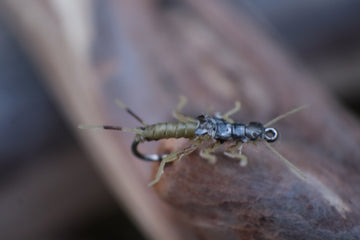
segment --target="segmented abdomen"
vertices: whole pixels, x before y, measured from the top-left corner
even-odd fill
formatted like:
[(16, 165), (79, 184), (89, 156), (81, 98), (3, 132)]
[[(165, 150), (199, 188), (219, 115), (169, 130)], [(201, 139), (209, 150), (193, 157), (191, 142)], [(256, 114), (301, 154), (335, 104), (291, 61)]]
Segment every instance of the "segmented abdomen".
[(165, 123), (160, 123), (152, 125), (145, 127), (143, 135), (142, 135), (145, 139), (150, 140), (155, 140), (171, 138), (190, 138), (190, 139), (195, 137), (195, 130), (198, 124), (199, 123), (193, 122), (184, 122), (186, 123), (180, 122), (169, 122)]

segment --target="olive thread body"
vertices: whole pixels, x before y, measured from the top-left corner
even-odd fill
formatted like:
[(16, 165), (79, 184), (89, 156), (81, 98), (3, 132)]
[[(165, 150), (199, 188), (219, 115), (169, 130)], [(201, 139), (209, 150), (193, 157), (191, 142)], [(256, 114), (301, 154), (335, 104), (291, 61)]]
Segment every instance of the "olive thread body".
[(143, 128), (143, 132), (141, 135), (145, 140), (150, 141), (173, 138), (187, 138), (192, 139), (196, 137), (195, 133), (196, 127), (197, 129), (198, 123), (196, 122), (167, 122), (163, 123), (159, 123), (151, 125), (149, 125)]

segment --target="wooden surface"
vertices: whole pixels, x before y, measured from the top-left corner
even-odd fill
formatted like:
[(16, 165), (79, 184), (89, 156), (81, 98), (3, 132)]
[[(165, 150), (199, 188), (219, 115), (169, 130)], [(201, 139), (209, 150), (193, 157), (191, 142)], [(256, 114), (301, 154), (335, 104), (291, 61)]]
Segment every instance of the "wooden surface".
[[(114, 193), (150, 238), (155, 239), (353, 239), (360, 235), (360, 200), (360, 174), (359, 151), (360, 132), (358, 123), (347, 113), (290, 57), (243, 14), (223, 2), (210, 0), (176, 1), (115, 0), (111, 1), (94, 1), (94, 6), (85, 1), (70, 2), (62, 1), (20, 1), (8, 0), (0, 3), (27, 48), (47, 77), (49, 86), (76, 132), (94, 155), (94, 161)], [(186, 95), (191, 103), (183, 110), (186, 114), (195, 116), (212, 108), (223, 113), (231, 108), (235, 100), (242, 101), (242, 111), (233, 118), (245, 122), (254, 120), (265, 122), (286, 111), (304, 104), (311, 104), (309, 108), (276, 124), (282, 137), (272, 145), (305, 173), (306, 180), (299, 178), (262, 144), (245, 146), (244, 152), (249, 158), (249, 165), (243, 169), (236, 160), (225, 157), (219, 150), (217, 164), (211, 166), (196, 153), (167, 167), (160, 183), (155, 186), (156, 194), (146, 186), (153, 172), (151, 164), (138, 161), (130, 152), (131, 134), (96, 131), (79, 132), (75, 127), (79, 124), (116, 124), (129, 127), (137, 126), (132, 119), (115, 106), (114, 99), (120, 98), (149, 123), (171, 120), (171, 113), (178, 100), (178, 95)], [(155, 145), (142, 145), (142, 150), (152, 152)]]

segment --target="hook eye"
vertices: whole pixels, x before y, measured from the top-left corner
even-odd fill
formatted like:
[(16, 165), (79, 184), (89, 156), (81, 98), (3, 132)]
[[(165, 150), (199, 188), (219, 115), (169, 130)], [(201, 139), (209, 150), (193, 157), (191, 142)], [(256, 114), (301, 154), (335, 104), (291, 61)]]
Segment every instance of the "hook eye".
[(263, 131), (265, 132), (264, 139), (268, 142), (272, 142), (277, 140), (278, 136), (278, 131), (274, 128), (267, 128)]

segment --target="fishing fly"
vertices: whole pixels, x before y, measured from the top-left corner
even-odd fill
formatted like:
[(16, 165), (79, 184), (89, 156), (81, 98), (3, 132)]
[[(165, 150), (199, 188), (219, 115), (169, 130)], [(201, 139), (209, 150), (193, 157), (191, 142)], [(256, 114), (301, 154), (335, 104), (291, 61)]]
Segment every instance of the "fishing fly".
[[(150, 186), (158, 182), (163, 174), (166, 163), (179, 160), (195, 151), (204, 141), (213, 139), (213, 142), (199, 151), (200, 156), (206, 159), (211, 163), (216, 163), (216, 157), (213, 153), (225, 142), (231, 142), (233, 145), (225, 150), (224, 154), (230, 157), (240, 159), (240, 166), (247, 166), (247, 158), (242, 152), (243, 144), (247, 142), (254, 142), (264, 140), (266, 146), (288, 166), (304, 178), (304, 176), (301, 171), (272, 147), (269, 143), (276, 141), (279, 135), (277, 129), (270, 127), (274, 123), (307, 107), (306, 105), (294, 109), (279, 116), (265, 124), (258, 122), (251, 122), (247, 124), (236, 122), (229, 117), (240, 110), (240, 102), (235, 102), (235, 107), (223, 115), (217, 114), (211, 116), (204, 114), (194, 118), (179, 113), (188, 100), (181, 95), (180, 101), (177, 107), (173, 112), (173, 117), (179, 121), (175, 122), (167, 122), (148, 125), (137, 115), (123, 103), (116, 99), (116, 104), (127, 112), (143, 125), (142, 127), (132, 128), (126, 128), (118, 126), (101, 125), (97, 126), (84, 125), (80, 125), (79, 128), (86, 129), (96, 129), (115, 130), (134, 133), (135, 137), (131, 147), (133, 154), (140, 159), (147, 161), (161, 162), (155, 178), (149, 185)], [(154, 141), (171, 138), (186, 138), (192, 140), (192, 144), (184, 149), (168, 154), (144, 154), (138, 151), (138, 144), (148, 141)]]

